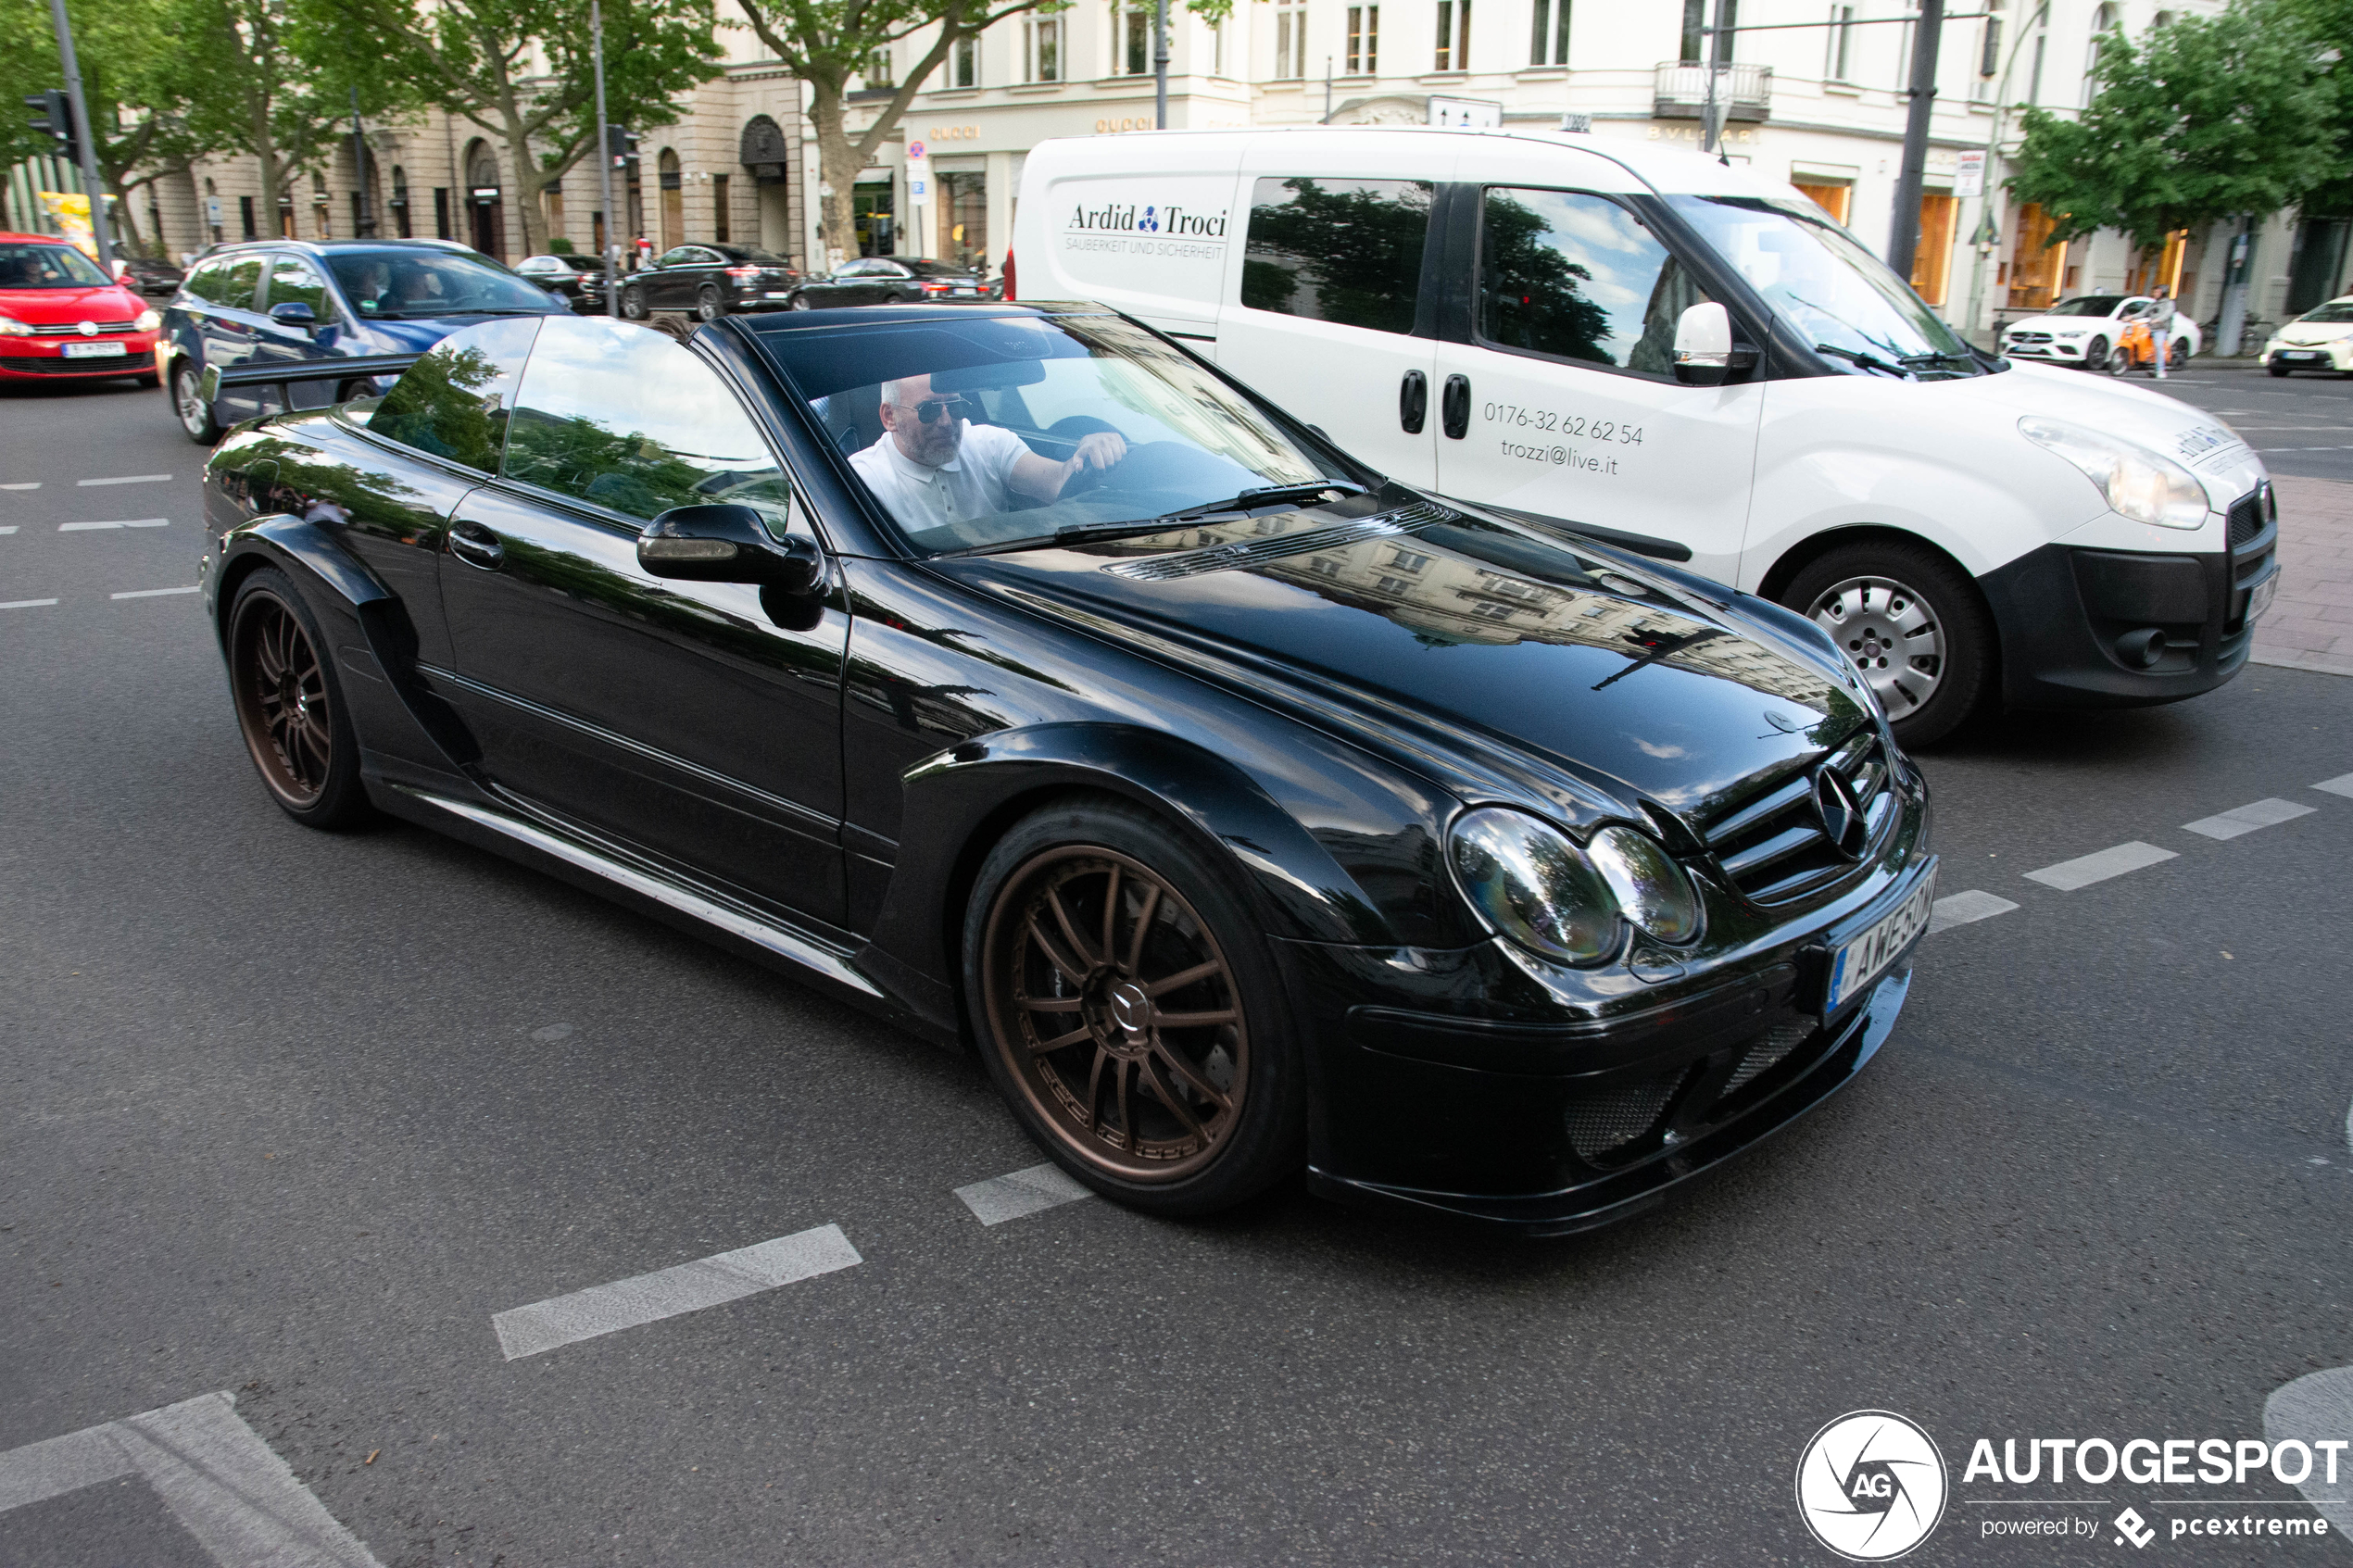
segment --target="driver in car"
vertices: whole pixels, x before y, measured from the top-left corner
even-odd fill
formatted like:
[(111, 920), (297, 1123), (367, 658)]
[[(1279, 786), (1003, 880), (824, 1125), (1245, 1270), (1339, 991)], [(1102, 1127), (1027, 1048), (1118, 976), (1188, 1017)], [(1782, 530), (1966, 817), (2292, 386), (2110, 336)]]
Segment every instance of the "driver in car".
[(968, 414), (979, 411), (956, 394), (934, 394), (927, 374), (885, 383), (879, 411), (884, 432), (875, 444), (850, 456), (849, 464), (904, 527), (914, 533), (1011, 510), (1016, 496), (1041, 503), (1056, 500), (1071, 479), (1084, 469), (1109, 470), (1126, 457), (1126, 443), (1117, 433), (1096, 432), (1080, 438), (1072, 458), (1060, 463), (1039, 457), (1014, 433), (995, 425), (968, 425)]

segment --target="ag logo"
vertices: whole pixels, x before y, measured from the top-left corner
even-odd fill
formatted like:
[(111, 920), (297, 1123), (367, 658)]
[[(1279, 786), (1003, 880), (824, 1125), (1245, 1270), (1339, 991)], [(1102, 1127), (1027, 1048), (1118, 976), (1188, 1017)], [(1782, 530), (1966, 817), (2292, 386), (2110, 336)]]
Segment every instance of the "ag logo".
[(1886, 1411), (1860, 1411), (1837, 1418), (1817, 1433), (1802, 1451), (1795, 1487), (1802, 1518), (1818, 1541), (1839, 1555), (1856, 1562), (1881, 1562), (1903, 1556), (1926, 1538), (1940, 1521), (1947, 1498), (1947, 1475), (1940, 1452), (1923, 1429), (1905, 1418)]

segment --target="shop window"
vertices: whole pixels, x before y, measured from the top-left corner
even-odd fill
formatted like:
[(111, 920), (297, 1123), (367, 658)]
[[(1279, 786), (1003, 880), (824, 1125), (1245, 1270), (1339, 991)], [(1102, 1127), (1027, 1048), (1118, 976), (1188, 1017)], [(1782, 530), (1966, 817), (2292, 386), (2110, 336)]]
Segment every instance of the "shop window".
[(1920, 199), (1919, 232), (1910, 283), (1929, 305), (1945, 304), (1958, 200), (1949, 194), (1926, 193)]
[(1797, 179), (1793, 182), (1794, 188), (1819, 206), (1832, 220), (1843, 225), (1848, 222), (1852, 191), (1851, 184), (1840, 182), (1812, 182)]
[(2007, 303), (2011, 307), (2043, 309), (2054, 303), (2065, 274), (2066, 243), (2053, 243), (2050, 237), (2057, 220), (2039, 205), (2031, 203), (2020, 207), (2015, 225), (2016, 244), (2007, 276)]

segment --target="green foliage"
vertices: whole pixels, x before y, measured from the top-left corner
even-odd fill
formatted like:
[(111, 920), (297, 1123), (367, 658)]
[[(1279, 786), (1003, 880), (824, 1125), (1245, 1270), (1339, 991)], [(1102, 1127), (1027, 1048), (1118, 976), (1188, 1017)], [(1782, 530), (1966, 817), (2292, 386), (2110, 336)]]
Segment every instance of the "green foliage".
[(2320, 73), (2330, 102), (2325, 133), (2334, 164), (2329, 175), (2304, 196), (2302, 205), (2308, 214), (2353, 215), (2353, 0), (2286, 0), (2289, 8), (2300, 19), (2320, 49)]
[(571, 255), (574, 253), (574, 246), (568, 237), (555, 236), (547, 242), (547, 253), (557, 255)]
[(1491, 192), (1486, 204), (1482, 232), (1484, 334), (1498, 342), (1603, 364), (1617, 363), (1606, 347), (1614, 327), (1604, 307), (1583, 292), (1592, 274), (1585, 265), (1568, 260), (1552, 242), (1551, 225), (1546, 217), (1510, 196)]
[[(1410, 281), (1418, 276), (1430, 216), (1428, 188), (1416, 185), (1412, 199), (1403, 200), (1382, 191), (1355, 188), (1328, 189), (1316, 180), (1302, 178), (1282, 182), (1292, 196), (1289, 202), (1254, 205), (1250, 219), (1250, 249), (1254, 253), (1245, 263), (1241, 301), (1250, 307), (1296, 314), (1395, 332), (1410, 332), (1416, 306)], [(1301, 310), (1296, 292), (1302, 284), (1315, 289), (1313, 312)]]
[(2173, 230), (2195, 229), (2236, 213), (2266, 213), (2293, 205), (2344, 169), (2334, 138), (2314, 132), (2329, 121), (2335, 96), (2317, 42), (2303, 17), (2278, 0), (2240, 0), (2217, 17), (2187, 19), (2150, 31), (2138, 45), (2118, 33), (2106, 41), (2095, 74), (2098, 94), (2078, 119), (2030, 108), (2024, 116), (2025, 139), (2007, 185), (2016, 197), (2058, 216), (2054, 241), (2120, 228), (2145, 246), (2156, 246)]

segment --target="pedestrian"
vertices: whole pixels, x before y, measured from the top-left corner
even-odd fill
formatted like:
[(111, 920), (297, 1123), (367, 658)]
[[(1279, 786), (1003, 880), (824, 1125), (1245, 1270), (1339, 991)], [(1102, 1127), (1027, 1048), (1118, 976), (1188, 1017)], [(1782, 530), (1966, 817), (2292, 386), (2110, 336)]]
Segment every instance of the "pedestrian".
[(2157, 379), (2166, 379), (2171, 337), (2175, 307), (2168, 285), (2160, 284), (2154, 289), (2151, 304), (2144, 314), (2153, 346), (2154, 374)]

